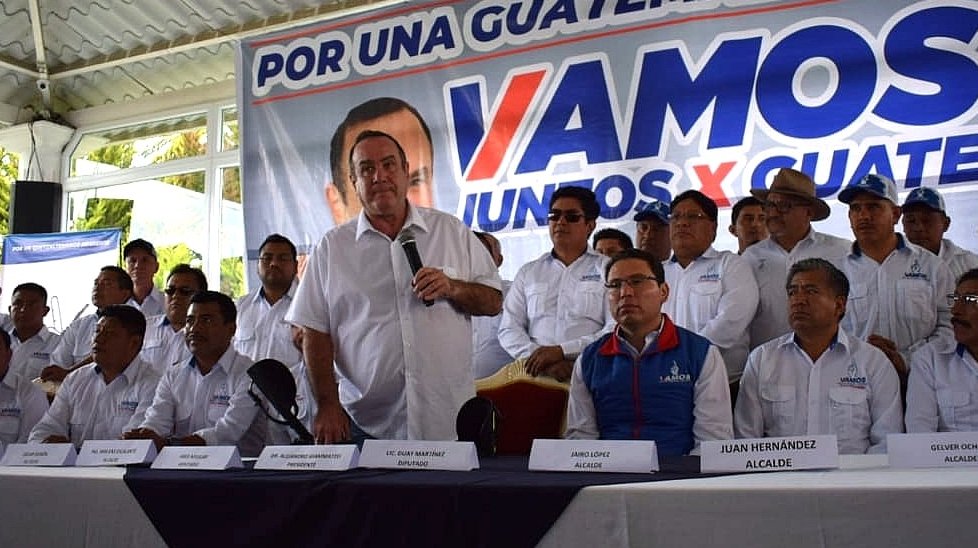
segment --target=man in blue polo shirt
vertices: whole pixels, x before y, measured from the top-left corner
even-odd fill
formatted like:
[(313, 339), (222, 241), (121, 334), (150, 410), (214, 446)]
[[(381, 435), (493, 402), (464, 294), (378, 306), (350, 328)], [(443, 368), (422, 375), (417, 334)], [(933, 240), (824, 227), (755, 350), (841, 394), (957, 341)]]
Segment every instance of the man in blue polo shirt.
[(626, 250), (610, 261), (605, 273), (609, 304), (617, 324), (613, 332), (603, 336), (586, 348), (575, 363), (572, 375), (568, 408), (567, 437), (583, 439), (643, 439), (656, 441), (659, 456), (688, 454), (704, 440), (729, 439), (733, 437), (731, 410), (726, 370), (718, 349), (703, 337), (677, 326), (660, 310), (669, 295), (669, 287), (665, 282), (662, 264), (649, 254), (640, 250)]

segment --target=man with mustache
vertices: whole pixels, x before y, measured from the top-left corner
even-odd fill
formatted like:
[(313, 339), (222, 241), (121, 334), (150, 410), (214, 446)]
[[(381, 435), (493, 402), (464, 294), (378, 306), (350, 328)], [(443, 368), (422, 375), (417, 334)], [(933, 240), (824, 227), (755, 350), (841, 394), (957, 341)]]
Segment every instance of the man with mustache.
[(953, 347), (953, 338), (950, 327), (950, 308), (944, 296), (952, 292), (953, 283), (949, 270), (938, 257), (921, 247), (906, 241), (894, 228), (901, 215), (895, 183), (883, 175), (868, 174), (839, 193), (839, 201), (849, 205), (849, 220), (855, 239), (850, 252), (844, 259), (842, 269), (850, 281), (851, 286), (846, 313), (841, 325), (849, 333), (872, 344), (884, 352), (896, 368), (905, 389), (911, 353), (931, 340), (941, 348)]
[(907, 395), (906, 426), (908, 433), (926, 432), (978, 431), (978, 350), (978, 268), (966, 272), (959, 278), (954, 293), (946, 296), (951, 305), (951, 321), (956, 346), (951, 348), (941, 348), (933, 344), (923, 345), (912, 357)]
[(192, 295), (207, 288), (206, 276), (200, 269), (191, 267), (187, 264), (177, 264), (170, 272), (166, 281), (164, 304), (165, 313), (147, 319), (147, 331), (140, 357), (149, 363), (162, 375), (169, 366), (190, 358), (190, 351), (187, 347), (183, 330)]
[(612, 258), (605, 270), (607, 299), (617, 324), (613, 332), (602, 336), (584, 350), (574, 364), (569, 397), (566, 437), (582, 439), (634, 439), (655, 440), (659, 456), (684, 455), (694, 450), (701, 441), (732, 438), (731, 409), (725, 368), (718, 349), (703, 337), (675, 325), (660, 309), (670, 296), (669, 284), (665, 283), (662, 264), (651, 255), (641, 250), (625, 250)]
[(776, 437), (835, 434), (837, 438), (839, 452), (844, 454), (885, 453), (886, 434), (902, 432), (902, 409), (897, 376), (882, 351), (840, 329), (839, 323), (845, 312), (850, 283), (840, 270), (824, 259), (810, 258), (795, 263), (789, 270), (785, 289), (788, 301), (788, 318), (792, 331), (760, 346), (750, 354), (742, 379), (734, 416), (734, 428), (738, 438)]

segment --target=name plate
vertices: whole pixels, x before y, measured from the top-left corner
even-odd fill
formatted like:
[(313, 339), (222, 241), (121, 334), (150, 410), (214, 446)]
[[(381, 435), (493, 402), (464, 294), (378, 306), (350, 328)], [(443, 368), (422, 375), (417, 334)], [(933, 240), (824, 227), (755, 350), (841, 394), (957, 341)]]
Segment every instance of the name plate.
[(364, 443), (359, 465), (366, 468), (419, 469), (465, 471), (479, 468), (479, 462), (474, 442), (427, 441), (413, 440), (375, 440), (367, 439)]
[(62, 443), (42, 444), (34, 443), (32, 444), (10, 444), (7, 448), (0, 463), (3, 466), (50, 466), (57, 467), (74, 465), (77, 457), (77, 453), (72, 443)]
[(890, 466), (900, 468), (978, 466), (978, 432), (946, 432), (942, 433), (891, 434), (887, 435), (887, 451)]
[(174, 446), (172, 447), (164, 447), (150, 467), (154, 469), (166, 469), (223, 470), (233, 468), (244, 468), (236, 446)]
[(156, 447), (152, 440), (85, 440), (78, 455), (76, 466), (104, 466), (151, 463), (157, 455)]
[(549, 471), (648, 473), (660, 470), (655, 441), (639, 440), (569, 440), (535, 439), (533, 442), (528, 466), (530, 470)]
[(334, 471), (347, 470), (357, 467), (359, 459), (359, 451), (354, 444), (339, 445), (266, 446), (259, 456), (254, 469), (283, 470), (330, 470)]
[(836, 435), (805, 436), (708, 441), (701, 443), (701, 472), (729, 472), (816, 469), (827, 469), (838, 468), (839, 462), (837, 439)]

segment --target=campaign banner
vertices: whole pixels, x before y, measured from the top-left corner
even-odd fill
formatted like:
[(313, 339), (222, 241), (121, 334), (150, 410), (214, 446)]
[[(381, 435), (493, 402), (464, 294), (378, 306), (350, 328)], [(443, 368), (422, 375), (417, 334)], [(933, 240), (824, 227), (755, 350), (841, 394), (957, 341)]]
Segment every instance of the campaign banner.
[(974, 1), (854, 0), (647, 0), (435, 0), (391, 7), (246, 40), (239, 45), (238, 67), (246, 241), (251, 260), (267, 233), (282, 232), (307, 251), (330, 227), (354, 217), (360, 209), (346, 166), (351, 140), (365, 128), (391, 133), (406, 150), (412, 173), (411, 201), (453, 213), (474, 229), (493, 232), (502, 240), (507, 259), (502, 273), (509, 278), (521, 264), (550, 249), (546, 218), (549, 195), (563, 184), (593, 188), (602, 207), (598, 224), (634, 232), (633, 214), (651, 200), (667, 200), (686, 189), (699, 189), (714, 199), (723, 211), (716, 247), (737, 249), (725, 229), (731, 205), (754, 188), (766, 188), (779, 168), (792, 167), (811, 174), (833, 214), (816, 229), (851, 238), (846, 208), (834, 200), (841, 188), (871, 172), (894, 178), (902, 195), (924, 184), (944, 192), (952, 222), (949, 237), (974, 250), (978, 185), (978, 5)]
[(115, 228), (79, 232), (28, 234), (14, 234), (3, 237), (2, 294), (0, 298), (0, 309), (7, 311), (14, 289), (21, 283), (34, 282), (44, 287), (48, 294), (48, 305), (52, 311), (44, 318), (47, 325), (61, 331), (76, 317), (85, 311), (94, 312), (94, 307), (91, 303), (91, 294), (94, 281), (103, 265), (119, 265), (121, 229)]

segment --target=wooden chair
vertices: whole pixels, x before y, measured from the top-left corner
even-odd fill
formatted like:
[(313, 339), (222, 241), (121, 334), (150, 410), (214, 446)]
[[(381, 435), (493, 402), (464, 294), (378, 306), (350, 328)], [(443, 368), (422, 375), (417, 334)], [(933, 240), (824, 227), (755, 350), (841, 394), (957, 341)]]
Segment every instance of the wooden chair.
[(566, 412), (569, 385), (546, 376), (534, 377), (524, 371), (524, 360), (518, 360), (505, 366), (490, 377), (476, 380), (476, 394), (492, 401), (499, 411), (500, 417), (497, 429), (497, 455), (528, 455), (535, 438), (562, 439), (566, 423)]

